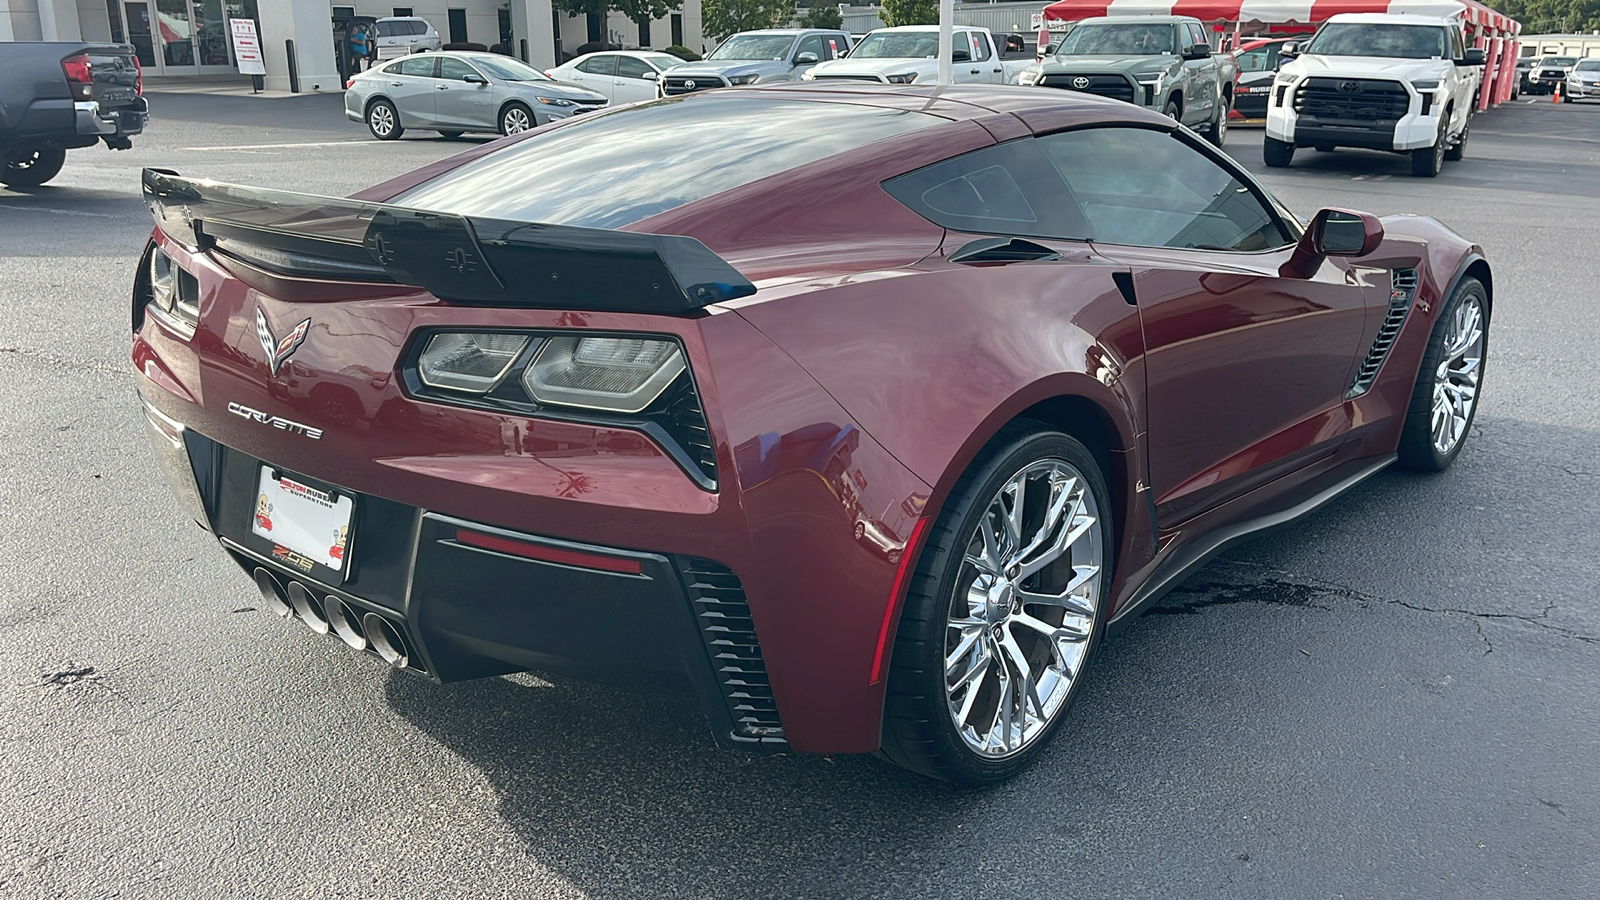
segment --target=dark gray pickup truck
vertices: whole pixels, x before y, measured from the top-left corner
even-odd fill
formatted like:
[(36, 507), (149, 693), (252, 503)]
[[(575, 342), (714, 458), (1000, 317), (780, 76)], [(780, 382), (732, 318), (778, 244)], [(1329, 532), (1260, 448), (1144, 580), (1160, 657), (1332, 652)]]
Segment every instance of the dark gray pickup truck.
[(0, 154), (0, 183), (16, 187), (33, 187), (43, 184), (60, 172), (67, 150), (94, 146), (102, 141), (112, 149), (130, 149), (132, 135), (141, 133), (148, 120), (148, 106), (142, 95), (142, 77), (132, 45), (73, 42), (2, 42), (0, 50)]

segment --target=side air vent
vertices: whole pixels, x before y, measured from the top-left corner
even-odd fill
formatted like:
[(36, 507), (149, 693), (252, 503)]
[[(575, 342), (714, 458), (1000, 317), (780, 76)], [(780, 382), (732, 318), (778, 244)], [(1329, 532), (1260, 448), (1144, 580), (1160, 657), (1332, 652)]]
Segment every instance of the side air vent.
[(693, 558), (679, 558), (679, 564), (690, 598), (698, 627), (707, 647), (713, 670), (733, 720), (735, 739), (767, 743), (785, 743), (784, 734), (743, 589), (738, 577), (726, 567), (708, 560)]
[(1413, 269), (1398, 269), (1392, 271), (1392, 283), (1389, 307), (1379, 331), (1368, 353), (1355, 375), (1351, 385), (1345, 396), (1347, 400), (1361, 396), (1371, 387), (1401, 328), (1414, 299), (1418, 281), (1417, 272)]

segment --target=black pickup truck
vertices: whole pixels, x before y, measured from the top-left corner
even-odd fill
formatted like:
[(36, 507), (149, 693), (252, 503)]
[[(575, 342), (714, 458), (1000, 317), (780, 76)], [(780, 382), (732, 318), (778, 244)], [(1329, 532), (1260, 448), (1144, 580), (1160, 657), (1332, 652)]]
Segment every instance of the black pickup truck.
[(131, 136), (142, 132), (148, 120), (148, 106), (142, 95), (142, 76), (132, 45), (73, 42), (0, 42), (0, 147), (0, 183), (17, 187), (37, 187), (55, 176), (62, 168), (67, 150), (93, 146), (102, 141), (113, 150), (131, 148)]

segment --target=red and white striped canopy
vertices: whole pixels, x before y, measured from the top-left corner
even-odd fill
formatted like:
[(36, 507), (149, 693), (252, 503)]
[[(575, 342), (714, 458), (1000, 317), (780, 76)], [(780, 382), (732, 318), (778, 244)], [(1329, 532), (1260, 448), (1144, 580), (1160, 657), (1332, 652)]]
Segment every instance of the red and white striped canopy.
[(1333, 15), (1343, 13), (1405, 13), (1457, 18), (1509, 36), (1518, 33), (1521, 27), (1516, 21), (1475, 0), (1060, 0), (1044, 8), (1044, 18), (1062, 21), (1075, 21), (1102, 15), (1187, 15), (1205, 22), (1235, 22), (1271, 24), (1317, 25)]

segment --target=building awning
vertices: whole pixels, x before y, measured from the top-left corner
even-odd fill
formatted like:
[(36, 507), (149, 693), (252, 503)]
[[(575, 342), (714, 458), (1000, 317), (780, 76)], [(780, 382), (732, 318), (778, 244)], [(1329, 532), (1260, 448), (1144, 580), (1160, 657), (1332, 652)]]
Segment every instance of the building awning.
[(1432, 15), (1460, 20), (1510, 35), (1520, 32), (1520, 25), (1514, 20), (1475, 0), (1061, 0), (1044, 8), (1044, 18), (1070, 22), (1103, 15), (1189, 15), (1206, 23), (1229, 22), (1272, 24), (1317, 25), (1333, 15), (1344, 13), (1380, 13)]

